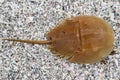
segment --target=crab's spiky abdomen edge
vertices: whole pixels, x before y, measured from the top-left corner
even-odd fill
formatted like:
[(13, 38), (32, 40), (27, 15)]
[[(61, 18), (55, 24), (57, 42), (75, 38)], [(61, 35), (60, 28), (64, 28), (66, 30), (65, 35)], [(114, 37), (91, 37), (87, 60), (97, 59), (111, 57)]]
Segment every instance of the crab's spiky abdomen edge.
[(48, 33), (48, 38), (49, 36), (52, 40), (52, 45), (50, 45), (51, 49), (52, 52), (57, 54), (61, 56), (68, 57), (69, 59), (69, 61), (79, 63), (94, 63), (103, 59), (108, 56), (111, 52), (113, 48), (114, 37), (114, 33), (112, 28), (110, 27), (108, 23), (107, 23), (103, 20), (94, 16), (78, 16), (73, 18), (64, 20), (63, 22), (58, 25), (52, 30)]

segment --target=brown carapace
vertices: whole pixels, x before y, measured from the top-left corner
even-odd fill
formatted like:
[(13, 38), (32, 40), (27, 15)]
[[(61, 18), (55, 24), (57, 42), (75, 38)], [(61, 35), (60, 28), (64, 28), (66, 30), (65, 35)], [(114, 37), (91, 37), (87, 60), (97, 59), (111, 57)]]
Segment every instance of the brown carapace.
[(26, 40), (8, 39), (3, 39), (5, 40), (21, 42), (23, 42), (35, 44), (49, 44), (49, 47), (51, 51), (55, 54), (59, 55), (59, 56), (64, 58), (70, 61), (70, 62), (79, 63), (85, 63), (83, 64), (90, 63), (94, 63), (102, 60), (108, 56), (112, 51), (113, 50), (114, 36), (114, 32), (112, 28), (107, 22), (97, 17), (93, 16), (76, 16), (78, 17), (74, 17), (67, 19), (64, 20), (48, 33), (47, 36), (49, 38), (48, 41), (44, 41)]

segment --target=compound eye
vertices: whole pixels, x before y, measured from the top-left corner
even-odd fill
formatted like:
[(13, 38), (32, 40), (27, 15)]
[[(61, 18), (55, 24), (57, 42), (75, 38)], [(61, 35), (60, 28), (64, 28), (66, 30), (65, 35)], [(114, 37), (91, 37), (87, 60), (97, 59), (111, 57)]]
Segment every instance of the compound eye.
[(50, 41), (52, 40), (52, 37), (47, 37), (47, 40)]

